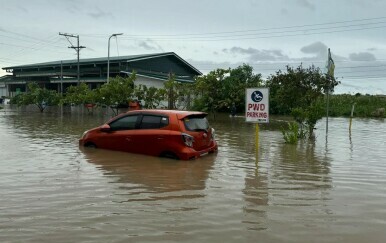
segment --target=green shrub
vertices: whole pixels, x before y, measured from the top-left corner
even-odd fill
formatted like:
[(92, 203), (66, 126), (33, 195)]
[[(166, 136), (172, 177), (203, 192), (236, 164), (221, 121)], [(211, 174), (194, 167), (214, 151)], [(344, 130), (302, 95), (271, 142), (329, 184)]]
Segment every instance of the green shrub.
[(301, 136), (304, 136), (303, 132), (299, 133), (299, 126), (297, 122), (289, 122), (288, 124), (288, 128), (286, 129), (283, 128), (282, 131), (283, 136), (285, 141), (285, 143), (293, 144), (297, 144), (298, 141)]

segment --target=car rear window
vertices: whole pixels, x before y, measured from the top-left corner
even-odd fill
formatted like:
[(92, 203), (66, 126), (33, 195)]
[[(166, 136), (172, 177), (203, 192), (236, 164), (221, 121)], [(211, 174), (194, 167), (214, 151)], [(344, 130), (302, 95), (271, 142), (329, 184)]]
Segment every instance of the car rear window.
[(192, 116), (188, 117), (185, 117), (183, 121), (184, 121), (184, 123), (186, 130), (191, 131), (207, 131), (209, 128), (209, 124), (207, 118), (204, 116)]

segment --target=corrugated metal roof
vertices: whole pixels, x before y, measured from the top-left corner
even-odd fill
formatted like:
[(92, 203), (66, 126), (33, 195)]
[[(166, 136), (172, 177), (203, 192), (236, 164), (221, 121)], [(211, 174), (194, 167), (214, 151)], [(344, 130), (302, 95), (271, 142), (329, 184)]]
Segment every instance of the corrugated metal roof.
[[(139, 55), (122, 56), (116, 57), (109, 57), (110, 63), (119, 61), (120, 62), (132, 62), (149, 59), (162, 57), (167, 56), (174, 56), (197, 73), (199, 75), (203, 74), (197, 69), (183, 59), (173, 52), (166, 52), (164, 53), (147, 54)], [(1, 68), (4, 70), (14, 69), (31, 68), (36, 68), (48, 66), (52, 66), (69, 65), (77, 65), (77, 58), (72, 60), (54, 61), (34, 64), (22, 65), (6, 67)], [(80, 59), (79, 62), (81, 64), (88, 64), (106, 63), (108, 59), (106, 56), (101, 58), (96, 58)]]
[(0, 82), (4, 82), (11, 81), (13, 77), (12, 75), (5, 75), (0, 77)]

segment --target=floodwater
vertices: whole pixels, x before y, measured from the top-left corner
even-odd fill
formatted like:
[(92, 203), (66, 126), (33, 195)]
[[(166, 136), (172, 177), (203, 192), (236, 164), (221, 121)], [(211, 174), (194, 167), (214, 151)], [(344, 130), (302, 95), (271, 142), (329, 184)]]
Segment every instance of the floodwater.
[(77, 140), (85, 130), (103, 123), (109, 115), (99, 114), (90, 115), (29, 112), (18, 109), (0, 110), (0, 242), (366, 242), (386, 242), (386, 124), (384, 120), (354, 119), (350, 137), (348, 130), (349, 120), (344, 118), (329, 118), (329, 133), (326, 138), (324, 120), (317, 124), (315, 141), (289, 145), (284, 143), (278, 123), (274, 122), (269, 126), (261, 126), (258, 149), (255, 145), (255, 128), (253, 124), (245, 124), (243, 117), (218, 116), (211, 124), (215, 127), (219, 146), (219, 152), (193, 161), (178, 161), (125, 153), (93, 149), (79, 149)]

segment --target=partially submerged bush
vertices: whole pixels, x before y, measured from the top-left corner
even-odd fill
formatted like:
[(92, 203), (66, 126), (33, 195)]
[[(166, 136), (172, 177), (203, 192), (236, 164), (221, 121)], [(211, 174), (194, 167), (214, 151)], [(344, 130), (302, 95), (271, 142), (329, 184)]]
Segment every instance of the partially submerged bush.
[(288, 124), (288, 128), (286, 129), (283, 128), (282, 131), (283, 136), (286, 143), (292, 144), (296, 144), (298, 142), (300, 134), (299, 133), (299, 126), (297, 122), (289, 122)]

